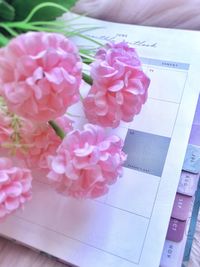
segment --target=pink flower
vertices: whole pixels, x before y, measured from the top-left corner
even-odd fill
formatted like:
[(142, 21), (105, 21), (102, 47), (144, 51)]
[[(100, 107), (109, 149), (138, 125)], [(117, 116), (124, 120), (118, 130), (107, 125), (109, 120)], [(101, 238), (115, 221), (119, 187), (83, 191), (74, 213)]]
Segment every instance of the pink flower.
[(63, 115), (68, 107), (79, 100), (79, 88), (81, 80), (81, 60), (76, 47), (72, 42), (62, 35), (55, 33), (30, 32), (25, 34), (20, 35), (14, 39), (5, 47), (0, 49), (0, 82), (1, 92), (5, 99), (11, 111), (23, 117), (39, 122), (47, 121)]
[(30, 171), (30, 170), (24, 168), (14, 167), (13, 166), (11, 160), (7, 158), (0, 158), (0, 218), (2, 218), (18, 209), (19, 208), (23, 206), (23, 204), (31, 198), (31, 185), (32, 177)]
[[(61, 143), (62, 139), (58, 136), (56, 134), (52, 127), (48, 123), (38, 124), (32, 124), (31, 126), (29, 121), (22, 121), (21, 137), (22, 147), (23, 149), (23, 146), (27, 148), (27, 151), (24, 153), (18, 153), (18, 156), (24, 158), (26, 163), (29, 168), (34, 168), (47, 169), (48, 167), (47, 159), (49, 155), (54, 155), (58, 147)], [(66, 133), (70, 132), (73, 128), (72, 127), (72, 121), (65, 116), (63, 116), (56, 119), (55, 121), (63, 130)]]
[(12, 119), (2, 111), (0, 109), (0, 145), (2, 145), (6, 143), (4, 142), (9, 142), (10, 138), (11, 135), (13, 131), (11, 125), (11, 123)]
[(140, 112), (142, 106), (145, 102), (147, 98), (147, 91), (150, 81), (149, 79), (142, 70), (141, 63), (135, 49), (128, 46), (125, 42), (115, 44), (113, 43), (107, 44), (105, 48), (101, 48), (96, 55), (96, 61), (91, 64), (91, 76), (93, 80), (93, 84), (88, 94), (83, 103), (86, 116), (90, 122), (106, 127), (110, 126), (114, 128), (118, 126), (121, 120), (128, 122), (132, 121), (134, 116)]
[(57, 185), (57, 190), (63, 194), (79, 198), (96, 198), (108, 192), (108, 186), (114, 183), (122, 172), (122, 165), (126, 159), (126, 156), (122, 150), (123, 142), (119, 137), (113, 135), (106, 138), (104, 129), (98, 126), (86, 124), (83, 131), (76, 130), (67, 135), (59, 147), (55, 156), (49, 157), (49, 163), (50, 171), (47, 177)]
[(73, 121), (70, 119), (65, 115), (62, 116), (57, 118), (56, 117), (55, 121), (58, 125), (65, 133), (66, 134), (73, 130)]

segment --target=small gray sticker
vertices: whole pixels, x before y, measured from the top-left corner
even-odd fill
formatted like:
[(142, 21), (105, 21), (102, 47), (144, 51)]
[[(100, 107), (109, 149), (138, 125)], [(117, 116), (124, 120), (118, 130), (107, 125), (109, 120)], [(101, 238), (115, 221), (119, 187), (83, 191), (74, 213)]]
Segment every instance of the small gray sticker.
[(129, 129), (126, 136), (123, 150), (127, 155), (127, 159), (124, 165), (125, 167), (133, 169), (142, 172), (148, 173), (157, 176), (161, 177), (167, 154), (171, 138), (148, 133)]

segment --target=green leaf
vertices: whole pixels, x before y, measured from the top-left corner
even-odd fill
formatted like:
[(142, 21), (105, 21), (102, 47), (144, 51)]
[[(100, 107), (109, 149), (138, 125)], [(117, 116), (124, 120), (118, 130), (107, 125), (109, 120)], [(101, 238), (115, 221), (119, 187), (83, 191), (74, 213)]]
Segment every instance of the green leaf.
[[(78, 1), (76, 0), (51, 0), (47, 1), (39, 0), (13, 0), (12, 3), (12, 4), (15, 9), (16, 13), (15, 20), (19, 21), (24, 19), (30, 12), (33, 8), (39, 4), (47, 2), (55, 3), (61, 5), (66, 8), (69, 9)], [(46, 7), (37, 12), (32, 19), (32, 21), (37, 21), (41, 20), (46, 21), (55, 20), (56, 17), (60, 16), (63, 12), (53, 7)]]
[(10, 4), (3, 0), (0, 0), (0, 21), (12, 21), (14, 19), (15, 15), (15, 9)]

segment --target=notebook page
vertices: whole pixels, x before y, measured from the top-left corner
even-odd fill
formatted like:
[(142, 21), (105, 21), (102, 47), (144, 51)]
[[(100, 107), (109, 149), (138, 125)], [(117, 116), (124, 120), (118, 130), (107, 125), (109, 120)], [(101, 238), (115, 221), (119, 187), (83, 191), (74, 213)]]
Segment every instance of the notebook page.
[[(88, 37), (96, 38), (103, 43), (109, 40), (125, 40), (137, 47), (144, 65), (144, 70), (151, 79), (151, 84), (149, 90), (149, 97), (140, 114), (131, 123), (122, 123), (118, 129), (112, 131), (122, 137), (125, 141), (124, 150), (129, 156), (124, 166), (124, 173), (117, 183), (111, 187), (108, 194), (98, 199), (83, 201), (65, 198), (55, 192), (41, 174), (38, 174), (33, 186), (33, 200), (27, 204), (24, 211), (19, 211), (0, 225), (0, 234), (12, 238), (53, 255), (72, 264), (83, 267), (121, 266), (126, 267), (158, 267), (160, 260), (176, 191), (179, 180), (199, 92), (200, 77), (199, 73), (200, 67), (200, 34), (196, 32), (125, 25), (105, 22), (86, 18), (82, 18), (82, 23), (101, 27), (92, 32), (88, 32)], [(76, 122), (77, 127), (81, 127), (86, 121), (80, 105), (76, 105), (71, 108), (70, 112), (79, 116)], [(90, 45), (84, 40), (82, 45)]]

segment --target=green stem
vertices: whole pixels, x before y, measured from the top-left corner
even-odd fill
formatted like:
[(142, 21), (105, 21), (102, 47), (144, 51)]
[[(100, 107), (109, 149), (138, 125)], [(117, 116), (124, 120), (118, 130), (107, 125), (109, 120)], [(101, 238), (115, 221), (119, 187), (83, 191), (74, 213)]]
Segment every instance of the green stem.
[[(12, 22), (14, 23), (10, 22), (12, 23), (0, 23), (0, 27), (2, 27), (6, 29), (8, 28), (9, 29), (13, 31), (12, 28), (15, 28), (28, 31), (32, 30), (41, 31), (50, 31), (54, 32), (56, 30), (52, 28), (47, 28), (39, 26), (38, 27), (33, 25), (31, 24), (33, 23), (29, 23), (17, 22), (18, 23)], [(58, 30), (61, 32), (63, 32), (63, 30), (61, 29)], [(17, 32), (16, 33), (17, 35)]]
[(103, 46), (103, 44), (97, 41), (96, 40), (89, 37), (85, 35), (78, 33), (76, 35), (84, 39), (92, 42), (96, 44), (101, 47)]
[(65, 33), (63, 30), (64, 29), (51, 28), (47, 28), (39, 26), (37, 27), (38, 26), (33, 26), (30, 24), (25, 25), (27, 24), (22, 25), (24, 24), (20, 25), (18, 25), (18, 29), (21, 29), (27, 31), (37, 31), (50, 32)]
[(50, 126), (54, 129), (55, 133), (62, 139), (64, 139), (65, 135), (64, 131), (53, 121), (51, 120), (48, 122)]
[(34, 26), (46, 25), (50, 26), (48, 25), (53, 26), (61, 26), (63, 27), (67, 25), (63, 22), (65, 21), (34, 21), (29, 23)]
[(12, 37), (16, 37), (18, 35), (16, 31), (13, 30), (8, 26), (4, 23), (0, 23), (0, 27), (7, 31)]
[(83, 52), (85, 51), (81, 52), (81, 50), (79, 50), (79, 53), (84, 63), (89, 64), (93, 62), (94, 62), (95, 59), (93, 59), (95, 58), (85, 53)]
[(83, 72), (82, 75), (83, 80), (88, 84), (91, 85), (93, 84), (93, 81), (91, 77), (87, 74)]
[(48, 27), (48, 24), (45, 23), (45, 21), (43, 26), (42, 24), (37, 26), (37, 25), (33, 23), (15, 22), (8, 22), (10, 23), (4, 22), (6, 23), (0, 23), (0, 27), (1, 27), (8, 31), (11, 35), (12, 36), (17, 36), (18, 34), (17, 32), (13, 30), (13, 28), (24, 31), (31, 31), (31, 30), (35, 31), (54, 32), (60, 33), (64, 34), (68, 36), (73, 36), (77, 35), (77, 31), (75, 31), (71, 29), (71, 31), (63, 29), (63, 26), (58, 27), (58, 24), (54, 23), (51, 24), (51, 26), (56, 26), (54, 27)]
[(36, 13), (41, 9), (47, 7), (53, 7), (57, 9), (59, 9), (65, 12), (69, 12), (67, 11), (69, 10), (64, 7), (58, 4), (50, 2), (45, 2), (47, 3), (42, 3), (36, 6), (23, 21), (25, 23), (29, 22), (35, 14)]

